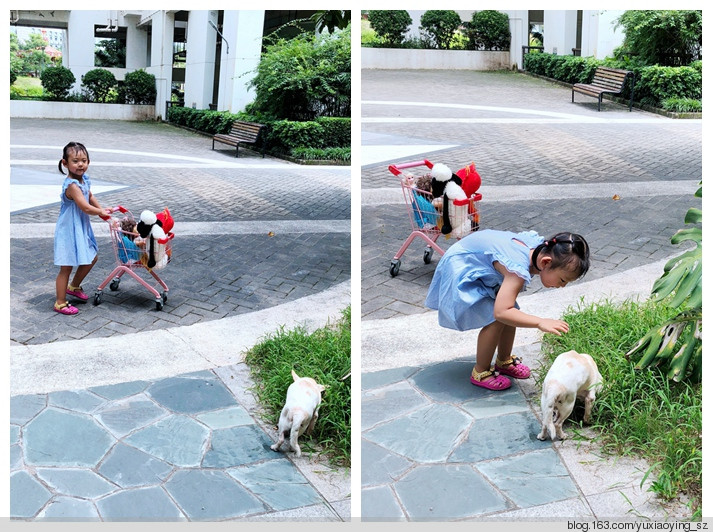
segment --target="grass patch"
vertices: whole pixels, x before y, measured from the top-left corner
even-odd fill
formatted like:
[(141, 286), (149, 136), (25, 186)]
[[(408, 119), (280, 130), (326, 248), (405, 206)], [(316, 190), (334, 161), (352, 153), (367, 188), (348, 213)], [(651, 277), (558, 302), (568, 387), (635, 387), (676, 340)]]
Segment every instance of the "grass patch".
[(27, 76), (19, 76), (10, 87), (11, 96), (17, 98), (25, 97), (28, 98), (40, 98), (43, 94), (43, 89), (40, 79)]
[[(683, 493), (689, 497), (694, 518), (700, 518), (702, 493), (702, 388), (701, 384), (673, 383), (657, 368), (634, 371), (634, 364), (623, 356), (650, 328), (674, 316), (677, 311), (653, 302), (635, 303), (630, 301), (619, 305), (604, 302), (568, 311), (563, 318), (570, 326), (570, 332), (564, 336), (545, 335), (543, 342), (543, 351), (551, 363), (558, 354), (571, 349), (589, 354), (595, 359), (604, 381), (602, 393), (598, 395), (593, 411), (592, 427), (600, 435), (596, 438), (602, 445), (604, 451), (612, 454), (644, 458), (651, 466), (649, 473), (657, 477), (650, 489), (665, 499), (671, 499)], [(550, 365), (542, 369), (537, 378), (540, 385)]]
[(319, 383), (329, 387), (322, 393), (322, 402), (317, 423), (311, 436), (304, 435), (299, 439), (303, 451), (315, 451), (318, 445), (334, 466), (350, 467), (351, 425), (351, 315), (350, 308), (346, 308), (337, 322), (326, 326), (310, 334), (303, 327), (290, 330), (282, 328), (276, 333), (267, 337), (247, 353), (246, 360), (256, 384), (252, 389), (265, 410), (264, 419), (276, 425), (283, 407), (288, 386), (293, 382), (291, 374), (293, 368), (300, 377), (312, 377)]

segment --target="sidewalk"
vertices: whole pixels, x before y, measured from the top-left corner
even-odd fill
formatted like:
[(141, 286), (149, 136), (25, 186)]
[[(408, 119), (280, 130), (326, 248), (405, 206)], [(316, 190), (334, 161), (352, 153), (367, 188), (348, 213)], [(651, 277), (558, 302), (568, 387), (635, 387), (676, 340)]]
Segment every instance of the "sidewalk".
[[(243, 352), (280, 327), (314, 330), (337, 318), (350, 301), (349, 168), (307, 168), (245, 152), (236, 160), (231, 153), (210, 150), (210, 142), (203, 137), (164, 124), (13, 119), (11, 123), (11, 281), (14, 306), (11, 322), (10, 516), (14, 520), (163, 521), (344, 521), (350, 519), (350, 471), (331, 467), (318, 453), (306, 452), (300, 458), (268, 448), (277, 437), (273, 423), (265, 422), (250, 389), (254, 384), (243, 361)], [(128, 277), (117, 292), (105, 291), (101, 305), (81, 304), (79, 315), (68, 318), (51, 313), (56, 269), (52, 264), (52, 238), (61, 179), (55, 167), (66, 128), (79, 131), (91, 154), (94, 191), (102, 205), (122, 204), (135, 211), (169, 206), (176, 222), (174, 256), (170, 265), (160, 273), (171, 291), (162, 311), (155, 311), (151, 294)], [(84, 284), (88, 294), (110, 271), (114, 264), (105, 224), (97, 223), (100, 258)], [(268, 186), (255, 191), (256, 171), (264, 183), (277, 183), (304, 192), (278, 202)], [(319, 189), (320, 202), (309, 198)]]
[[(518, 382), (507, 392), (491, 392), (472, 386), (467, 378), (473, 365), (477, 332), (461, 333), (439, 328), (436, 314), (422, 305), (439, 256), (424, 265), (422, 240), (405, 251), (398, 276), (389, 276), (389, 262), (411, 229), (397, 180), (387, 170), (387, 164), (427, 159), (449, 165), (454, 171), (474, 161), (482, 179), (481, 228), (537, 231), (545, 237), (564, 229), (587, 237), (594, 257), (586, 279), (559, 290), (544, 290), (537, 278), (518, 300), (524, 312), (559, 318), (564, 310), (581, 302), (646, 297), (667, 258), (680, 252), (670, 244), (670, 236), (682, 226), (685, 211), (698, 203), (693, 196), (701, 177), (700, 123), (673, 121), (608, 103), (597, 113), (596, 102), (571, 104), (567, 89), (518, 74), (430, 71), (362, 71), (363, 124), (362, 179), (362, 471), (361, 516), (364, 521), (453, 521), (684, 520), (690, 513), (683, 503), (663, 505), (648, 491), (652, 478), (640, 485), (649, 467), (643, 461), (602, 456), (595, 445), (573, 439), (563, 442), (537, 441), (540, 425), (539, 395), (532, 378)], [(540, 367), (540, 337), (536, 330), (519, 330), (515, 350), (536, 373)]]

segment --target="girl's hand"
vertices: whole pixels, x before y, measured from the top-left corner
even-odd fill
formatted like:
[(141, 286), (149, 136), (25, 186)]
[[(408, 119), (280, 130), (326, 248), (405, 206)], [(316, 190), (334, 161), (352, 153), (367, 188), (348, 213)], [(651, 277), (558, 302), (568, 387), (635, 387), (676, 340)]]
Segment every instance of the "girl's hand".
[(547, 319), (542, 319), (537, 325), (538, 329), (545, 333), (550, 333), (558, 335), (556, 336), (561, 336), (562, 333), (566, 333), (569, 331), (569, 327), (567, 323), (561, 320)]

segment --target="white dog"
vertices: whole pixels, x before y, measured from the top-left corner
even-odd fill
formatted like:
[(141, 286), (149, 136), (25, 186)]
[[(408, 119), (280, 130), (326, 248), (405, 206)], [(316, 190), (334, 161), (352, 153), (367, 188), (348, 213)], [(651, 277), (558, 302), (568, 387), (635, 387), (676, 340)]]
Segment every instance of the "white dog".
[(537, 438), (544, 441), (549, 433), (550, 439), (554, 440), (556, 436), (563, 440), (567, 437), (562, 429), (562, 425), (572, 412), (577, 397), (584, 400), (585, 409), (583, 421), (589, 423), (591, 416), (591, 410), (596, 394), (601, 389), (602, 377), (599, 372), (596, 364), (590, 355), (576, 352), (572, 350), (561, 354), (555, 360), (544, 379), (541, 399), (542, 421), (542, 429)]
[(305, 431), (309, 434), (312, 430), (318, 417), (318, 412), (321, 401), (321, 393), (326, 387), (317, 383), (314, 379), (307, 377), (300, 377), (292, 370), (293, 383), (288, 387), (285, 405), (281, 412), (278, 424), (278, 441), (270, 448), (276, 452), (283, 443), (287, 434), (289, 434), (289, 445), (297, 457), (301, 456), (301, 450), (297, 440)]

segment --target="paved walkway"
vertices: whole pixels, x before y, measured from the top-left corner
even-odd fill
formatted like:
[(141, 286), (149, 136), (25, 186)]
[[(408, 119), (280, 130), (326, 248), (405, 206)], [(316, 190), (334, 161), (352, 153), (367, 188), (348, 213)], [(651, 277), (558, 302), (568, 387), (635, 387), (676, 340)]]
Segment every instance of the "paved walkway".
[[(317, 452), (306, 452), (300, 459), (268, 449), (277, 436), (273, 423), (265, 422), (250, 389), (254, 384), (243, 361), (244, 352), (281, 326), (317, 328), (336, 318), (350, 302), (350, 168), (300, 166), (243, 151), (237, 161), (229, 151), (211, 151), (209, 138), (164, 124), (91, 121), (11, 119), (11, 250), (10, 413), (10, 516), (18, 520), (168, 520), (191, 521), (348, 520), (350, 516), (350, 471), (331, 467)], [(90, 149), (93, 190), (103, 205), (124, 205), (136, 213), (169, 207), (176, 221), (174, 258), (160, 274), (170, 288), (163, 310), (157, 312), (151, 294), (132, 279), (123, 279), (118, 292), (105, 290), (101, 305), (81, 304), (79, 315), (67, 318), (51, 312), (56, 269), (52, 264), (52, 241), (61, 176), (56, 171), (62, 147), (69, 139), (81, 141)], [(84, 284), (90, 294), (115, 264), (105, 223), (96, 223), (100, 258)]]
[[(662, 504), (648, 490), (653, 478), (640, 485), (649, 467), (643, 461), (602, 456), (594, 441), (538, 442), (539, 427), (539, 396), (532, 378), (517, 383), (507, 392), (489, 392), (469, 384), (477, 333), (459, 333), (438, 327), (436, 314), (422, 305), (439, 256), (436, 252), (431, 264), (423, 264), (423, 241), (417, 240), (405, 253), (398, 276), (389, 275), (390, 261), (410, 232), (397, 179), (386, 170), (389, 163), (428, 159), (458, 169), (474, 161), (482, 179), (481, 228), (535, 230), (546, 236), (563, 229), (583, 233), (593, 250), (593, 264), (585, 279), (563, 289), (546, 291), (536, 279), (519, 301), (523, 311), (554, 318), (581, 302), (646, 297), (666, 258), (679, 252), (668, 241), (682, 225), (686, 209), (701, 202), (692, 197), (701, 178), (701, 121), (672, 120), (605, 101), (599, 114), (594, 100), (571, 103), (568, 89), (515, 73), (362, 70), (362, 370), (362, 470), (361, 515), (363, 520), (475, 520), (482, 521), (682, 519), (690, 514), (683, 504)], [(515, 349), (538, 374), (541, 363), (538, 331), (520, 330)]]

